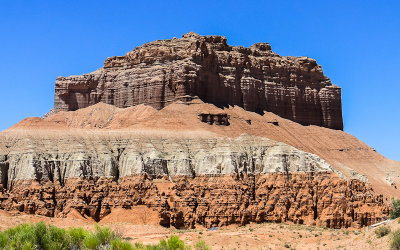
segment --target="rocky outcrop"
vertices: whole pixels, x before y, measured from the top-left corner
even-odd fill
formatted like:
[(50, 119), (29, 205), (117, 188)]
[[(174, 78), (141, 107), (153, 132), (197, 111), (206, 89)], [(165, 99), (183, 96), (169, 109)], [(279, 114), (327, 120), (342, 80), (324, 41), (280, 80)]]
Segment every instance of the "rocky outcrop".
[[(15, 137), (10, 144), (10, 134), (7, 142), (5, 137), (1, 138), (0, 145), (5, 148), (9, 145), (8, 152), (4, 156), (3, 167), (6, 163), (8, 168), (1, 168), (0, 176), (7, 176), (8, 188), (17, 180), (34, 180), (40, 183), (46, 181), (58, 182), (61, 186), (68, 178), (92, 178), (109, 177), (116, 180), (128, 176), (140, 174), (146, 174), (152, 176), (189, 176), (223, 174), (252, 174), (278, 172), (286, 173), (305, 172), (333, 172), (332, 167), (318, 156), (298, 150), (286, 144), (272, 141), (268, 139), (245, 135), (235, 138), (217, 138), (207, 135), (202, 137), (184, 136), (180, 138), (164, 136), (157, 138), (156, 134), (144, 135), (126, 132), (98, 132), (89, 133), (56, 134), (39, 136), (34, 134), (22, 137)], [(5, 184), (4, 180), (1, 184)]]
[(343, 126), (342, 122), (340, 88), (332, 84), (313, 59), (302, 57), (283, 57), (272, 52), (269, 44), (260, 43), (247, 48), (227, 45), (225, 36), (202, 36), (189, 32), (180, 39), (157, 41), (138, 47), (124, 56), (107, 58), (102, 69), (80, 76), (61, 77), (56, 80), (55, 109), (41, 118), (28, 118), (4, 132), (0, 133), (0, 208), (15, 214), (25, 213), (57, 217), (66, 217), (77, 213), (98, 221), (129, 209), (145, 216), (149, 213), (160, 225), (181, 228), (193, 228), (199, 225), (209, 227), (256, 222), (289, 222), (336, 228), (350, 227), (359, 228), (381, 221), (388, 215), (387, 194), (397, 196), (398, 171), (389, 167), (399, 165), (395, 162), (390, 162), (362, 142), (340, 130)]
[[(186, 134), (236, 138), (244, 133), (283, 142), (303, 151), (312, 153), (327, 161), (332, 166), (348, 178), (356, 178), (370, 183), (376, 191), (386, 196), (388, 202), (393, 197), (400, 197), (400, 192), (396, 187), (400, 181), (400, 162), (392, 161), (382, 156), (372, 148), (353, 136), (342, 131), (329, 129), (317, 126), (304, 126), (280, 117), (270, 112), (266, 112), (262, 115), (252, 112), (246, 111), (239, 107), (218, 108), (211, 104), (204, 103), (199, 100), (181, 100), (170, 104), (159, 111), (147, 105), (142, 105), (126, 108), (119, 108), (112, 105), (101, 103), (75, 111), (55, 113), (44, 119), (36, 118), (28, 118), (10, 128), (7, 133), (15, 133), (34, 130), (36, 134), (47, 134), (49, 130), (62, 132), (71, 131), (71, 137), (76, 137), (75, 133), (79, 134), (82, 129), (86, 131), (108, 131), (121, 134), (123, 139), (125, 131), (131, 133), (154, 134), (169, 134), (179, 138)], [(222, 119), (226, 113), (229, 125), (218, 123), (218, 116), (212, 119), (215, 124), (211, 125), (211, 115), (220, 115)], [(206, 119), (202, 122), (200, 114), (205, 114)], [(387, 182), (389, 175), (391, 183)], [(9, 150), (4, 146), (4, 151)]]
[(161, 109), (173, 101), (186, 96), (199, 96), (203, 101), (221, 106), (235, 105), (242, 106), (245, 110), (258, 112), (269, 111), (304, 125), (317, 125), (335, 129), (343, 129), (341, 105), (341, 89), (331, 83), (315, 60), (305, 57), (284, 57), (272, 52), (269, 43), (256, 43), (249, 48), (228, 45), (225, 36), (200, 36), (194, 33), (188, 33), (180, 39), (161, 40), (145, 44), (122, 56), (111, 57), (105, 60), (104, 67), (89, 74), (85, 74), (80, 76), (58, 77), (55, 86), (55, 111), (77, 110), (97, 103), (102, 102), (120, 107), (128, 107), (140, 104), (145, 104)]
[(84, 132), (44, 134), (36, 133), (20, 134), (4, 133), (0, 141), (1, 154), (0, 173), (0, 208), (16, 213), (21, 212), (48, 216), (65, 217), (73, 210), (99, 221), (117, 208), (130, 209), (137, 206), (147, 206), (158, 213), (160, 225), (182, 228), (192, 228), (199, 224), (207, 227), (254, 222), (289, 222), (320, 225), (333, 228), (348, 227), (362, 227), (379, 221), (388, 214), (388, 208), (383, 201), (383, 196), (375, 194), (369, 185), (359, 180), (346, 180), (338, 176), (329, 164), (317, 156), (269, 139), (245, 135), (235, 138), (224, 138), (207, 135), (183, 135), (179, 138), (175, 135), (151, 135), (122, 132)]
[(258, 223), (267, 222), (291, 222), (301, 224), (317, 225), (332, 228), (359, 228), (381, 221), (388, 213), (388, 206), (384, 203), (381, 195), (375, 195), (372, 189), (363, 182), (358, 180), (346, 181), (331, 173), (295, 173), (291, 174), (271, 173), (270, 174), (230, 175), (202, 175), (194, 177), (183, 176), (177, 177), (166, 176), (157, 178), (147, 175), (139, 175), (122, 178), (118, 183), (111, 178), (91, 178), (69, 179), (62, 185), (57, 182), (48, 181), (40, 183), (33, 181), (20, 181), (15, 183), (12, 192), (0, 189), (0, 207), (14, 213), (21, 212), (47, 216), (66, 217), (70, 212), (77, 211), (85, 217), (90, 217), (98, 221), (119, 208), (129, 209), (146, 206), (159, 213), (158, 223), (167, 227), (172, 226), (178, 228), (195, 228), (198, 224), (207, 227), (224, 226), (235, 224), (243, 225), (252, 222)]
[(219, 125), (223, 125), (228, 126), (230, 125), (229, 120), (229, 115), (225, 114), (227, 113), (214, 114), (206, 113), (202, 113), (198, 115), (201, 122), (206, 123), (212, 125), (214, 124)]

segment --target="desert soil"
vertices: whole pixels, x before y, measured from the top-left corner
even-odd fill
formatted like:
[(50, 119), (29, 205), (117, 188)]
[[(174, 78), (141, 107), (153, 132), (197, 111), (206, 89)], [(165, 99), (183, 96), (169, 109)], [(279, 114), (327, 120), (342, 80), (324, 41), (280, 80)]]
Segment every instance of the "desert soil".
[[(113, 220), (102, 222), (99, 225), (109, 226), (124, 238), (132, 243), (139, 242), (146, 244), (151, 244), (158, 243), (159, 239), (167, 238), (173, 235), (177, 235), (188, 244), (192, 246), (200, 240), (204, 240), (212, 249), (323, 249), (389, 249), (390, 238), (390, 234), (379, 239), (375, 233), (376, 228), (365, 229), (361, 231), (341, 229), (339, 230), (303, 225), (267, 223), (259, 224), (251, 224), (244, 226), (236, 226), (220, 228), (216, 230), (209, 230), (204, 228), (200, 228), (191, 230), (183, 230), (172, 228), (165, 228), (158, 225), (142, 225), (129, 222), (113, 222)], [(89, 230), (93, 230), (95, 222), (82, 218), (71, 216), (68, 218), (51, 218), (42, 216), (30, 215), (24, 215), (12, 216), (6, 212), (0, 210), (0, 231), (24, 223), (34, 223), (42, 221), (49, 224), (64, 228), (75, 227), (83, 227)], [(400, 224), (396, 219), (386, 224), (393, 231), (400, 229)]]

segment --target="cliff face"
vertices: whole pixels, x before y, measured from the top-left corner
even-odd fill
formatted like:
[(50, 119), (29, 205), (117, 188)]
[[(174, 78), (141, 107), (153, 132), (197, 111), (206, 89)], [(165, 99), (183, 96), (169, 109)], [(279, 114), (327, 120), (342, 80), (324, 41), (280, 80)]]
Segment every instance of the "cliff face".
[[(331, 228), (359, 228), (379, 222), (388, 216), (389, 208), (383, 201), (382, 196), (374, 194), (373, 190), (363, 182), (358, 180), (343, 180), (331, 173), (312, 173), (280, 173), (240, 175), (201, 175), (194, 177), (183, 176), (177, 177), (165, 176), (164, 178), (145, 175), (139, 175), (121, 178), (119, 182), (109, 178), (89, 178), (69, 179), (61, 185), (57, 182), (45, 181), (39, 183), (33, 180), (16, 182), (11, 193), (0, 188), (0, 208), (16, 213), (21, 212), (53, 217), (66, 217), (75, 211), (86, 217), (90, 217), (98, 221), (120, 209), (131, 209), (148, 207), (159, 215), (156, 223), (165, 226), (173, 226), (177, 228), (193, 228), (199, 225), (207, 227), (224, 226), (232, 224), (244, 225), (251, 222), (259, 223), (266, 222), (291, 222), (301, 224), (316, 225)], [(143, 215), (139, 220), (148, 221)]]
[[(155, 109), (147, 105), (142, 105), (126, 108), (118, 108), (112, 105), (101, 103), (75, 111), (59, 112), (44, 119), (36, 118), (28, 118), (12, 127), (8, 131), (35, 131), (38, 135), (45, 134), (47, 130), (55, 130), (61, 133), (70, 131), (72, 136), (82, 130), (119, 132), (124, 139), (124, 133), (129, 132), (171, 134), (178, 138), (183, 134), (187, 133), (200, 135), (204, 134), (214, 137), (222, 137), (235, 138), (243, 134), (247, 134), (270, 139), (290, 145), (300, 150), (312, 153), (327, 161), (329, 164), (348, 178), (355, 178), (369, 182), (378, 193), (383, 194), (387, 197), (400, 197), (398, 186), (400, 182), (400, 162), (392, 161), (382, 156), (372, 148), (354, 137), (342, 131), (315, 126), (304, 126), (278, 116), (270, 112), (266, 112), (262, 115), (246, 111), (239, 107), (218, 108), (211, 104), (204, 103), (199, 100), (193, 100), (188, 102), (179, 101), (171, 104), (160, 110)], [(8, 150), (5, 146), (0, 152), (5, 152)]]
[(148, 43), (136, 48), (124, 56), (112, 57), (105, 60), (104, 67), (89, 74), (85, 74), (80, 76), (58, 77), (55, 86), (55, 111), (77, 110), (101, 102), (114, 105), (118, 107), (128, 107), (140, 104), (148, 104), (159, 110), (171, 102), (187, 95), (200, 97), (203, 101), (215, 104), (219, 106), (238, 105), (249, 111), (255, 111), (261, 113), (265, 110), (304, 125), (316, 125), (336, 129), (343, 129), (341, 105), (341, 89), (331, 83), (315, 60), (305, 57), (288, 57), (280, 56), (271, 51), (270, 45), (266, 43), (256, 43), (249, 48), (228, 45), (225, 37), (219, 36), (200, 36), (194, 33), (188, 33), (180, 39), (162, 40)]
[(255, 222), (291, 222), (317, 225), (334, 228), (366, 226), (382, 220), (388, 215), (387, 197), (400, 195), (396, 185), (400, 182), (398, 162), (388, 160), (360, 141), (342, 131), (342, 122), (340, 88), (332, 84), (313, 59), (302, 57), (283, 57), (272, 52), (268, 43), (255, 44), (249, 48), (229, 46), (223, 36), (202, 36), (189, 32), (180, 39), (157, 41), (138, 47), (124, 56), (107, 58), (102, 69), (81, 76), (59, 77), (56, 82), (55, 111), (42, 118), (28, 118), (0, 134), (0, 208), (16, 214), (26, 213), (58, 217), (66, 217), (77, 213), (97, 220), (122, 217), (121, 210), (140, 211), (141, 216), (148, 214), (161, 225), (182, 228), (192, 228), (200, 225), (208, 227)]
[(179, 139), (176, 134), (166, 135), (103, 131), (65, 133), (9, 132), (3, 134), (0, 139), (1, 156), (0, 169), (0, 208), (16, 213), (21, 212), (49, 216), (64, 217), (75, 211), (98, 221), (120, 208), (131, 209), (145, 206), (158, 213), (158, 224), (180, 228), (192, 228), (198, 225), (209, 227), (254, 222), (291, 222), (317, 225), (334, 228), (349, 227), (359, 228), (379, 221), (388, 215), (388, 206), (384, 203), (383, 196), (375, 194), (369, 185), (359, 180), (345, 180), (337, 175), (329, 164), (317, 156), (269, 139), (245, 135), (235, 138), (220, 138), (210, 135), (182, 135)]
[(1, 137), (0, 144), (3, 149), (9, 147), (9, 151), (0, 155), (1, 159), (0, 177), (4, 177), (0, 183), (5, 187), (11, 189), (15, 181), (26, 180), (33, 180), (40, 182), (50, 180), (61, 185), (69, 178), (93, 178), (108, 177), (115, 180), (132, 175), (145, 174), (152, 176), (187, 176), (231, 174), (255, 174), (279, 172), (283, 173), (310, 172), (333, 172), (331, 166), (317, 156), (297, 149), (288, 145), (267, 139), (244, 135), (236, 138), (214, 138), (209, 135), (199, 137), (193, 136), (180, 138), (165, 136), (157, 136), (157, 134), (142, 135), (128, 132), (97, 132), (89, 133), (52, 133), (39, 136), (33, 133), (29, 133), (22, 137), (17, 134), (11, 133), (6, 137)]

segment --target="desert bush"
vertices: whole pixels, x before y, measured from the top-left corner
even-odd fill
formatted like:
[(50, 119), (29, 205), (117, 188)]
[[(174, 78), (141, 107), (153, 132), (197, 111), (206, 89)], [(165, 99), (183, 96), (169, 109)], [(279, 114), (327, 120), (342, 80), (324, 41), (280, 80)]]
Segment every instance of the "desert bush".
[(395, 250), (400, 250), (400, 229), (392, 233), (391, 238), (390, 245), (390, 249)]
[(386, 226), (382, 226), (378, 228), (375, 231), (375, 233), (379, 239), (380, 238), (383, 237), (389, 234), (391, 230), (390, 227)]
[(8, 239), (5, 233), (0, 233), (0, 247), (1, 249), (5, 248), (5, 247), (7, 243)]
[(98, 238), (93, 234), (89, 234), (83, 241), (83, 245), (88, 249), (95, 249), (99, 247), (100, 246), (100, 242)]
[[(37, 223), (36, 225), (32, 224), (22, 224), (4, 231), (0, 233), (0, 249), (29, 250), (51, 250), (55, 249), (64, 250), (93, 249), (129, 250), (186, 250), (191, 248), (176, 236), (172, 236), (168, 239), (160, 240), (159, 244), (153, 245), (144, 245), (141, 243), (135, 243), (133, 247), (130, 243), (125, 241), (109, 228), (96, 225), (94, 231), (90, 232), (82, 228), (71, 228), (67, 230), (53, 226), (47, 226), (43, 223)], [(209, 250), (210, 248), (206, 245), (204, 241), (200, 241), (194, 246), (196, 250)]]
[(210, 250), (210, 247), (207, 246), (204, 240), (201, 240), (197, 242), (194, 247), (195, 247), (196, 250)]
[(390, 214), (390, 218), (393, 219), (400, 217), (400, 199), (396, 199), (392, 198), (392, 201)]
[(134, 248), (137, 249), (145, 249), (146, 248), (142, 243), (138, 242), (137, 241), (134, 245)]
[(58, 249), (60, 250), (69, 249), (70, 243), (70, 236), (65, 229), (54, 227), (56, 226), (49, 226), (47, 229), (45, 234), (42, 240), (42, 246), (44, 250), (49, 250)]
[(3, 235), (0, 237), (2, 240), (0, 247), (3, 249), (35, 249), (37, 244), (35, 230), (34, 226), (30, 224), (23, 224), (16, 227), (12, 228), (11, 228), (1, 233)]
[[(167, 240), (163, 239), (158, 243), (160, 244), (143, 246), (142, 244), (139, 245), (144, 247), (143, 248), (137, 247), (136, 243), (134, 249), (159, 250), (189, 250), (192, 248), (191, 247), (187, 245), (181, 240), (176, 235), (172, 236)], [(210, 249), (205, 243), (201, 246), (205, 248), (198, 248), (201, 249)], [(195, 248), (197, 250), (196, 245)]]
[(106, 227), (102, 227), (97, 224), (95, 224), (95, 235), (99, 241), (101, 245), (109, 244), (112, 240), (116, 239), (116, 235), (115, 234), (110, 228)]
[(68, 231), (68, 232), (70, 236), (71, 245), (75, 247), (81, 248), (83, 246), (83, 242), (86, 237), (88, 236), (88, 232), (82, 228), (70, 228)]
[(163, 239), (162, 240), (161, 239), (159, 244), (155, 246), (156, 248), (154, 249), (172, 250), (183, 250), (190, 249), (190, 247), (186, 246), (182, 240), (180, 240), (178, 236), (174, 235), (167, 240), (167, 241)]
[(5, 232), (0, 232), (0, 249), (31, 250), (39, 249), (44, 250), (51, 250), (56, 249), (60, 250), (75, 249), (97, 249), (101, 247), (105, 249), (114, 249), (127, 250), (134, 249), (130, 243), (124, 242), (108, 227), (101, 227), (95, 224), (95, 231), (91, 233), (82, 228), (71, 228), (67, 230), (53, 226), (48, 226), (44, 223), (39, 223), (35, 224), (22, 224), (4, 231)]
[(111, 241), (111, 245), (110, 249), (113, 250), (131, 250), (136, 249), (128, 242), (124, 242), (119, 239), (115, 239)]

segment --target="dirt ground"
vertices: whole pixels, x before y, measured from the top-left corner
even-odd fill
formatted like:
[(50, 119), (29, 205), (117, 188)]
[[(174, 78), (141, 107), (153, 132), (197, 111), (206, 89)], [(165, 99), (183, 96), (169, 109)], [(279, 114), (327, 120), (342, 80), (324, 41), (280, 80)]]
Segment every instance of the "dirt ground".
[[(359, 231), (355, 230), (338, 230), (302, 225), (266, 223), (260, 224), (252, 224), (240, 227), (238, 226), (219, 228), (213, 231), (203, 228), (191, 230), (182, 230), (171, 228), (166, 228), (156, 225), (141, 225), (124, 222), (100, 222), (101, 225), (109, 226), (127, 240), (131, 242), (141, 242), (145, 244), (156, 243), (161, 239), (173, 235), (177, 235), (188, 244), (193, 246), (198, 240), (203, 240), (213, 249), (327, 249), (389, 249), (390, 234), (379, 239), (375, 233), (376, 228)], [(73, 227), (83, 227), (92, 231), (95, 222), (80, 218), (52, 218), (33, 215), (27, 215), (11, 216), (5, 212), (0, 210), (0, 231), (4, 230), (22, 223), (36, 222), (43, 221), (49, 224), (64, 228)], [(390, 227), (392, 232), (400, 228), (400, 224), (395, 220), (385, 224)]]

